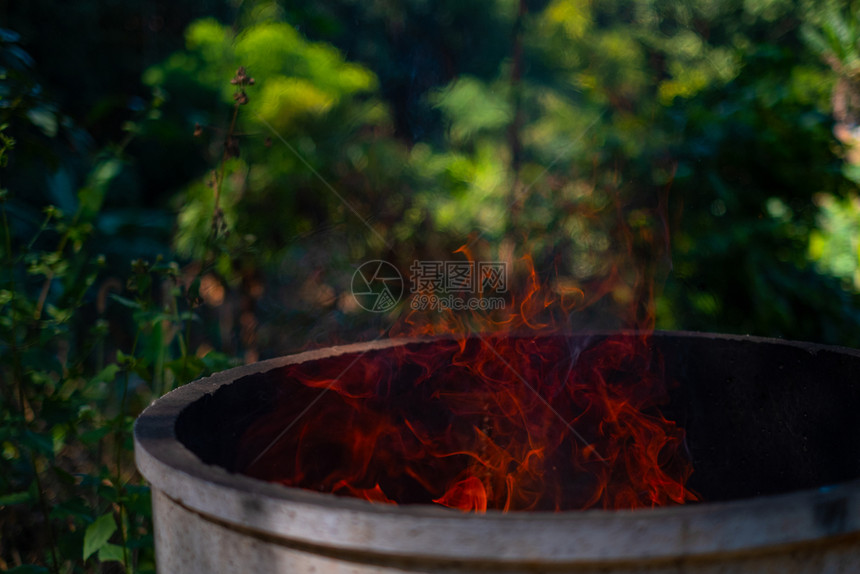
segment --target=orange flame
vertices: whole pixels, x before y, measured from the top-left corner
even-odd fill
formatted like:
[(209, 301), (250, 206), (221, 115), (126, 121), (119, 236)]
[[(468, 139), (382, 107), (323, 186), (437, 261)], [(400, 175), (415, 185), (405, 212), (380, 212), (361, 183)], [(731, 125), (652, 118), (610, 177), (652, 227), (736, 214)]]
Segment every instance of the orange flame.
[[(587, 286), (561, 281), (550, 289), (542, 285), (530, 257), (525, 257), (526, 288), (504, 308), (489, 315), (411, 311), (391, 334), (403, 336), (442, 335), (383, 350), (339, 356), (287, 366), (281, 393), (271, 412), (253, 422), (243, 436), (237, 466), (247, 475), (287, 485), (360, 498), (376, 503), (435, 504), (467, 511), (566, 510), (593, 508), (616, 509), (681, 504), (698, 498), (686, 485), (692, 469), (683, 451), (684, 431), (658, 409), (669, 397), (662, 361), (648, 334), (653, 327), (653, 277), (637, 276), (630, 287), (630, 325), (641, 330), (611, 335), (567, 336), (555, 330), (572, 311), (588, 308), (623, 283), (616, 265), (603, 280)], [(455, 251), (474, 261), (468, 245)], [(628, 249), (634, 238), (624, 230)]]
[[(642, 335), (624, 334), (604, 337), (585, 349), (584, 340), (558, 335), (516, 336), (481, 336), (457, 340), (444, 338), (367, 353), (358, 359), (350, 354), (288, 367), (283, 396), (272, 413), (254, 422), (243, 438), (240, 467), (248, 475), (289, 485), (388, 503), (434, 503), (467, 511), (502, 510), (558, 510), (592, 508), (634, 508), (686, 502), (697, 497), (684, 486), (691, 470), (682, 455), (683, 431), (656, 409), (666, 394), (661, 362)], [(267, 448), (265, 456), (250, 459)], [(289, 425), (293, 432), (281, 433)]]

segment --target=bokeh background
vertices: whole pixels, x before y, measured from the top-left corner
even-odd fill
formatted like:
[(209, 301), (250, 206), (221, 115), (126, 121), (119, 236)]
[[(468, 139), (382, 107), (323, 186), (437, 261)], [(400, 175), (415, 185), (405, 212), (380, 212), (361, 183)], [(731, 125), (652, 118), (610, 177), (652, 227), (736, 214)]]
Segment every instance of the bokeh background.
[(462, 245), (478, 260), (509, 262), (513, 295), (530, 280), (526, 255), (548, 294), (582, 294), (558, 327), (576, 329), (642, 326), (762, 335), (860, 347), (860, 7), (857, 3), (777, 0), (437, 0), (280, 0), (0, 0), (0, 171), (3, 265), (0, 277), (0, 370), (3, 398), (0, 457), (0, 568), (18, 572), (153, 571), (148, 490), (134, 471), (129, 431), (135, 415), (155, 396), (213, 370), (321, 345), (379, 337), (408, 314), (408, 300), (388, 313), (367, 313), (349, 292), (353, 273), (362, 262), (379, 258), (395, 264), (407, 279), (413, 260), (463, 260)]

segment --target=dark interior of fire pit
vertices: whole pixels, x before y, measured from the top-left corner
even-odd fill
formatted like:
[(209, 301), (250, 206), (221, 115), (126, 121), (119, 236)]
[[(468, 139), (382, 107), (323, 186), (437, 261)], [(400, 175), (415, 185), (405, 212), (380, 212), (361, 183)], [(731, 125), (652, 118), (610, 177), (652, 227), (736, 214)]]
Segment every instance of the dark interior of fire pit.
[[(857, 352), (764, 340), (664, 333), (655, 333), (647, 342), (662, 359), (669, 388), (669, 402), (660, 408), (663, 415), (686, 430), (686, 448), (694, 470), (687, 484), (704, 502), (736, 499), (829, 485), (860, 477), (860, 456), (856, 455), (860, 442), (860, 356)], [(177, 421), (176, 432), (180, 441), (203, 461), (237, 472), (237, 451), (244, 433), (254, 421), (270, 412), (284, 395), (284, 367), (237, 380), (187, 407)], [(598, 344), (604, 336), (578, 335), (566, 338), (585, 346)], [(391, 349), (372, 351), (368, 354), (391, 353)]]

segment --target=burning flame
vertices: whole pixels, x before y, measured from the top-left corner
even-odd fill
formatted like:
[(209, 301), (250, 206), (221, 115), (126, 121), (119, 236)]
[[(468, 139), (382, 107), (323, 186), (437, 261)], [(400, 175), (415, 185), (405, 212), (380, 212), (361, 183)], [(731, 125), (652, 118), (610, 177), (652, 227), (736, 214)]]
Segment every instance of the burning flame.
[(287, 366), (281, 391), (270, 413), (252, 422), (241, 441), (238, 468), (247, 475), (291, 486), (356, 497), (377, 503), (435, 504), (467, 511), (567, 510), (592, 508), (621, 509), (684, 503), (698, 498), (685, 486), (692, 469), (683, 452), (684, 430), (661, 414), (659, 407), (669, 399), (662, 361), (646, 332), (571, 337), (553, 331), (552, 311), (585, 307), (605, 294), (607, 287), (587, 291), (571, 285), (543, 290), (529, 258), (524, 260), (530, 271), (526, 293), (504, 313), (483, 321), (481, 330), (467, 337), (469, 317), (449, 313), (440, 320), (412, 313), (397, 334), (442, 336), (357, 355), (349, 354)]

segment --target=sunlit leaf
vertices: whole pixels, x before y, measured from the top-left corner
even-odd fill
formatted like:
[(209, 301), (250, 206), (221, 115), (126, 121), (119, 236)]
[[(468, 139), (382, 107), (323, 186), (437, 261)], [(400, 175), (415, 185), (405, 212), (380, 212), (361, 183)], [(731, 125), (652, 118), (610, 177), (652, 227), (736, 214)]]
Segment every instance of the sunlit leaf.
[(123, 547), (115, 544), (107, 543), (98, 549), (97, 557), (100, 562), (115, 561), (124, 562), (125, 559)]
[(85, 533), (83, 548), (83, 559), (85, 560), (105, 546), (112, 535), (118, 529), (112, 512), (101, 516), (88, 526)]

